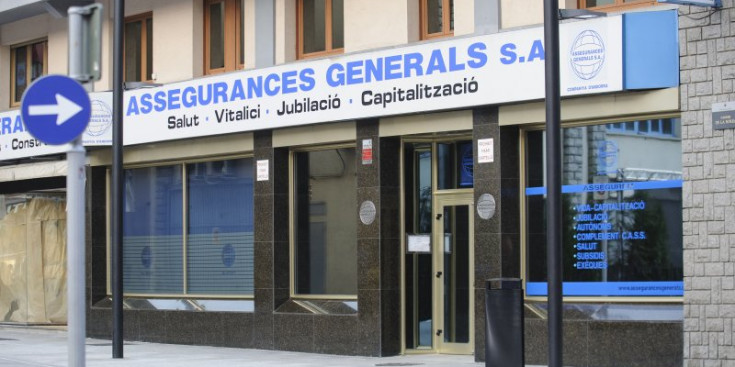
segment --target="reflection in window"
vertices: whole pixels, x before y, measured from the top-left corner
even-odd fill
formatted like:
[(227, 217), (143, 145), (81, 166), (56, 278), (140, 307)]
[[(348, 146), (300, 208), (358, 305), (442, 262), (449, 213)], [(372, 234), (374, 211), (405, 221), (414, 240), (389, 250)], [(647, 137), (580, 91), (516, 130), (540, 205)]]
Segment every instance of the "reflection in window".
[[(660, 119), (563, 128), (562, 171), (562, 233), (563, 243), (565, 295), (582, 296), (679, 296), (683, 295), (682, 272), (682, 188), (681, 141), (672, 134), (666, 139), (650, 139), (650, 134), (661, 134), (665, 131), (678, 131), (679, 119)], [(528, 295), (546, 295), (546, 264), (545, 178), (543, 164), (545, 160), (544, 131), (529, 131), (526, 136), (526, 174), (527, 288)]]
[(356, 252), (357, 222), (355, 215), (357, 211), (355, 165), (355, 148), (339, 148), (316, 151), (294, 153), (294, 216), (295, 216), (293, 245), (295, 294), (308, 295), (355, 295), (357, 291), (357, 256)]
[[(253, 200), (252, 159), (237, 159), (221, 161), (132, 169), (125, 171), (125, 211), (123, 219), (123, 267), (125, 292), (129, 294), (253, 295)], [(186, 197), (187, 208), (183, 206)]]
[(11, 104), (15, 104), (20, 103), (23, 94), (28, 86), (39, 77), (46, 74), (47, 66), (47, 58), (46, 54), (47, 46), (47, 40), (35, 43), (14, 47), (11, 52), (11, 69), (12, 91)]
[(298, 0), (299, 27), (299, 58), (323, 55), (337, 53), (341, 52), (344, 45), (344, 5), (343, 0)]

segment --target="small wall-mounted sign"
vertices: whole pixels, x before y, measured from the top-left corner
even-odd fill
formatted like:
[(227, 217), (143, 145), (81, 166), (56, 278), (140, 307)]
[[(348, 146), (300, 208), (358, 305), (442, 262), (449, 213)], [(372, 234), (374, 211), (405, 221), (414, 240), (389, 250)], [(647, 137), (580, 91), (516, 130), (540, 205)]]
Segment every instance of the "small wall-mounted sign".
[(361, 221), (364, 225), (369, 225), (373, 223), (376, 217), (376, 208), (375, 204), (371, 201), (367, 200), (362, 203), (359, 209), (359, 217)]
[(408, 253), (431, 253), (431, 236), (427, 234), (408, 234), (407, 237), (407, 249), (406, 249)]
[(721, 0), (658, 0), (659, 3), (665, 3), (685, 5), (693, 5), (703, 7), (717, 7), (717, 8), (721, 7)]
[(496, 203), (494, 197), (488, 193), (483, 193), (478, 199), (476, 208), (477, 212), (481, 219), (487, 220), (493, 217), (495, 213), (496, 207)]
[(365, 165), (369, 165), (373, 163), (373, 148), (372, 139), (363, 139), (362, 142), (362, 164)]
[(494, 161), (494, 143), (492, 138), (485, 139), (477, 139), (478, 149), (478, 163), (490, 163)]
[(268, 181), (269, 179), (269, 161), (267, 160), (258, 160), (257, 163), (257, 181)]
[(721, 103), (712, 103), (712, 128), (718, 130), (735, 128), (735, 102), (725, 102)]

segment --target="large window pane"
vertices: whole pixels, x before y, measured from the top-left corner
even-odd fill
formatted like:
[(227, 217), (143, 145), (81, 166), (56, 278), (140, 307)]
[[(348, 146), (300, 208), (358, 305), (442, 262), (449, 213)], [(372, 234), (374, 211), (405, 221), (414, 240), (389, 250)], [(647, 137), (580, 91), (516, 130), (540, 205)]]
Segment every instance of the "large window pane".
[(209, 69), (214, 69), (223, 68), (225, 64), (224, 56), (225, 52), (225, 3), (223, 2), (210, 4), (209, 9)]
[(152, 36), (153, 34), (153, 27), (152, 18), (147, 18), (146, 21), (146, 80), (153, 80), (153, 74), (152, 76), (153, 70), (152, 62), (153, 56), (153, 40)]
[(344, 11), (343, 0), (332, 0), (332, 49), (344, 48)]
[(23, 94), (25, 90), (28, 85), (27, 76), (27, 46), (22, 46), (14, 49), (14, 55), (15, 63), (13, 67), (14, 69), (14, 73), (15, 93), (14, 102), (20, 102)]
[(326, 0), (303, 0), (302, 33), (303, 31), (303, 53), (307, 54), (326, 50), (326, 33), (325, 4)]
[(187, 256), (188, 293), (203, 294), (253, 295), (253, 172), (252, 159), (233, 160), (187, 164), (188, 211)]
[(299, 152), (295, 154), (294, 184), (295, 188), (295, 207), (294, 254), (295, 294), (310, 294), (355, 295), (357, 290), (357, 269), (356, 247), (357, 213), (355, 163), (355, 148), (341, 148), (310, 152)]
[(443, 0), (426, 0), (427, 5), (426, 7), (427, 17), (426, 21), (427, 25), (427, 34), (442, 33), (443, 29)]
[[(681, 140), (672, 136), (657, 138), (644, 135), (615, 133), (616, 124), (563, 128), (562, 171), (562, 239), (564, 266), (564, 293), (569, 296), (683, 296), (682, 243), (682, 168), (680, 159), (670, 159), (681, 155)], [(546, 159), (544, 145), (544, 131), (527, 132), (526, 173), (527, 289), (528, 295), (546, 295), (546, 232), (545, 209), (546, 203), (544, 165)], [(672, 123), (679, 124), (679, 119), (670, 119)]]
[(44, 69), (45, 55), (44, 57), (45, 49), (45, 42), (40, 42), (30, 46), (31, 58), (31, 82), (35, 81), (36, 79), (44, 74)]
[(141, 21), (137, 21), (133, 22), (125, 23), (125, 39), (124, 41), (125, 49), (124, 53), (125, 57), (125, 81), (141, 81), (141, 56), (141, 47), (142, 25)]
[(124, 289), (126, 293), (161, 294), (179, 294), (183, 292), (183, 260), (182, 223), (182, 177), (181, 166), (163, 166), (150, 168), (130, 169), (125, 171), (125, 188), (123, 224), (123, 269)]

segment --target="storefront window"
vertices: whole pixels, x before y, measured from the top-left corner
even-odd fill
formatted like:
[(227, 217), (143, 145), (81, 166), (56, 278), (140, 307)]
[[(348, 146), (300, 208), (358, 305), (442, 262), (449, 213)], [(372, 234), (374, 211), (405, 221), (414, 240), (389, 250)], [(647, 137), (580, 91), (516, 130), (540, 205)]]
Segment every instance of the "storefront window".
[(145, 168), (126, 170), (123, 227), (123, 271), (125, 292), (129, 294), (187, 295), (253, 295), (253, 171), (251, 158)]
[(295, 219), (293, 244), (294, 268), (294, 293), (301, 295), (355, 295), (357, 291), (357, 213), (355, 148), (336, 148), (324, 150), (294, 153), (294, 215)]
[(66, 210), (65, 195), (61, 193), (29, 194), (0, 195), (0, 323), (9, 323), (33, 324), (40, 323), (67, 323), (66, 283), (67, 274), (66, 259)]
[[(629, 134), (626, 129), (632, 122), (564, 128), (562, 151), (562, 238), (564, 269), (564, 293), (568, 296), (683, 296), (682, 249), (682, 185), (681, 148), (679, 119), (668, 119), (633, 121), (633, 128), (657, 126), (660, 131), (671, 130), (671, 134)], [(543, 131), (531, 131), (526, 134), (526, 261), (527, 295), (532, 296), (546, 296), (545, 152)]]

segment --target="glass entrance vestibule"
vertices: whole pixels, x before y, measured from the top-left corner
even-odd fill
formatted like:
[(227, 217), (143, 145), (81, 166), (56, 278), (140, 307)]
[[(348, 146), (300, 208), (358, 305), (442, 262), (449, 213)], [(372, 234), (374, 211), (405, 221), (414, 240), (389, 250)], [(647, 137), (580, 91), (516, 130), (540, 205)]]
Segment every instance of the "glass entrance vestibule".
[(458, 138), (450, 141), (427, 141), (405, 142), (403, 146), (404, 192), (404, 214), (405, 242), (403, 260), (403, 330), (406, 351), (469, 354), (473, 353), (474, 320), (473, 281), (473, 253), (474, 249), (473, 220), (473, 160), (471, 140)]

